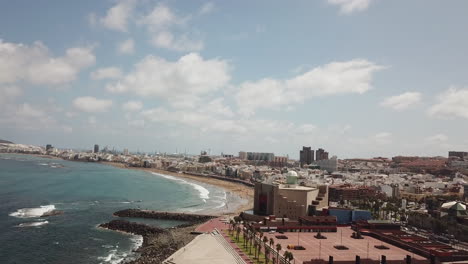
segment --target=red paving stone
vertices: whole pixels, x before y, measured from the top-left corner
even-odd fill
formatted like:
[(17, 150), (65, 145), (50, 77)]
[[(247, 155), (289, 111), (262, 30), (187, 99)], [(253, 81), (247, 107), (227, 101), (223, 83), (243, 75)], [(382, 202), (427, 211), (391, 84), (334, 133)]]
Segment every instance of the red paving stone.
[(227, 217), (219, 217), (208, 221), (203, 224), (202, 224), (196, 228), (196, 231), (201, 232), (212, 232), (215, 228), (219, 230), (219, 231), (224, 230), (229, 228), (229, 224), (227, 223), (222, 222), (221, 220), (225, 219)]
[[(282, 246), (281, 255), (286, 250), (292, 252), (297, 263), (301, 263), (304, 261), (309, 261), (313, 259), (319, 259), (319, 253), (321, 259), (328, 260), (328, 256), (333, 256), (335, 261), (354, 261), (356, 255), (360, 255), (361, 259), (367, 258), (368, 247), (369, 249), (369, 258), (375, 260), (379, 260), (381, 255), (385, 255), (388, 260), (403, 260), (408, 255), (420, 260), (425, 260), (425, 258), (371, 237), (363, 236), (365, 239), (354, 239), (350, 237), (353, 231), (350, 227), (339, 227), (337, 233), (321, 233), (328, 239), (317, 239), (313, 237), (317, 233), (309, 232), (299, 233), (299, 244), (306, 248), (306, 250), (293, 250), (287, 249), (287, 244), (297, 245), (298, 241), (298, 232), (284, 232), (288, 239), (278, 239), (274, 237), (280, 233), (269, 234), (265, 233), (268, 238), (274, 238), (275, 244), (280, 243)], [(350, 249), (347, 250), (339, 250), (334, 248), (334, 245), (341, 245), (341, 230), (343, 244)], [(384, 245), (388, 247), (388, 250), (380, 250), (373, 247), (376, 245)]]

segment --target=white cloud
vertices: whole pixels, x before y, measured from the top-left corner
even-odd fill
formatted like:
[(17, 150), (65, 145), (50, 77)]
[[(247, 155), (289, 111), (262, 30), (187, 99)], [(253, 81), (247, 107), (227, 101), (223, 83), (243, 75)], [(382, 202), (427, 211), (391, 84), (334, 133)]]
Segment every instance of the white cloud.
[(85, 112), (95, 113), (96, 112), (106, 112), (112, 106), (112, 102), (111, 100), (99, 99), (90, 96), (86, 96), (84, 97), (79, 97), (74, 99), (73, 102), (73, 106), (78, 110)]
[(185, 51), (199, 51), (203, 49), (204, 45), (202, 41), (198, 40), (194, 40), (190, 39), (187, 35), (183, 34), (176, 37), (169, 31), (162, 31), (153, 35), (151, 42), (154, 46), (182, 52)]
[(132, 0), (124, 0), (119, 2), (108, 10), (105, 17), (99, 19), (99, 22), (105, 27), (111, 30), (119, 31), (123, 32), (127, 32), (128, 25), (128, 21), (131, 17), (136, 3), (136, 1)]
[(24, 81), (33, 84), (44, 84), (57, 85), (67, 83), (75, 80), (78, 74), (81, 70), (95, 64), (95, 57), (93, 53), (92, 47), (78, 47), (67, 49), (64, 56), (60, 57), (52, 57), (47, 47), (40, 42), (36, 42), (30, 46), (22, 44), (4, 42), (0, 39), (0, 83), (14, 83), (20, 81)]
[(438, 96), (437, 101), (439, 101), (428, 110), (429, 115), (436, 117), (449, 118), (460, 117), (464, 118), (468, 118), (468, 88), (458, 89), (453, 87)]
[(139, 101), (128, 101), (122, 105), (122, 108), (126, 111), (132, 112), (133, 111), (138, 111), (142, 109), (143, 107), (143, 103)]
[(21, 88), (17, 86), (13, 86), (9, 85), (10, 86), (0, 86), (0, 108), (5, 104), (9, 103), (11, 100), (21, 95), (22, 95), (23, 92)]
[(373, 0), (328, 0), (326, 1), (330, 4), (335, 5), (340, 7), (340, 12), (344, 14), (350, 14), (354, 12), (357, 12), (366, 10), (370, 5)]
[(160, 3), (153, 8), (151, 12), (142, 18), (139, 23), (147, 26), (150, 30), (154, 31), (158, 31), (166, 28), (175, 24), (180, 24), (184, 22), (184, 20), (176, 16), (169, 7), (165, 5)]
[(0, 127), (13, 127), (19, 130), (42, 131), (49, 131), (53, 130), (54, 132), (61, 131), (68, 133), (71, 132), (71, 127), (61, 124), (51, 115), (51, 111), (55, 111), (56, 107), (51, 107), (49, 104), (45, 107), (35, 106), (28, 103), (24, 103), (17, 105), (9, 103), (11, 104), (1, 105), (0, 106), (4, 108), (0, 112)]
[(134, 40), (130, 38), (131, 39), (128, 39), (119, 43), (117, 46), (117, 50), (119, 54), (133, 54), (135, 49), (134, 46)]
[(208, 14), (214, 11), (215, 9), (215, 4), (212, 2), (207, 2), (200, 8), (199, 13), (201, 15), (203, 15)]
[(371, 84), (372, 78), (374, 73), (384, 68), (366, 60), (356, 59), (351, 61), (341, 62), (335, 62), (324, 65), (287, 80), (280, 80), (268, 78), (253, 82), (246, 82), (241, 84), (236, 95), (236, 101), (242, 114), (247, 115), (253, 114), (256, 109), (262, 108), (269, 109), (284, 106), (289, 106), (298, 103), (302, 103), (306, 100), (314, 97), (340, 94), (355, 93), (360, 94), (364, 93), (372, 88)]
[(387, 98), (383, 101), (381, 102), (381, 106), (382, 106), (394, 109), (399, 111), (404, 110), (420, 102), (422, 97), (421, 93), (417, 92), (407, 92), (396, 96), (392, 96)]
[(121, 68), (113, 67), (109, 67), (105, 68), (100, 68), (95, 71), (91, 73), (91, 78), (95, 80), (112, 79), (117, 79), (121, 77), (122, 75), (122, 71), (119, 69)]
[(143, 60), (136, 64), (133, 71), (129, 73), (120, 80), (107, 86), (107, 90), (114, 93), (131, 92), (141, 96), (152, 96), (162, 98), (167, 100), (171, 103), (177, 103), (179, 100), (195, 102), (200, 95), (206, 94), (215, 91), (224, 86), (229, 82), (230, 78), (227, 62), (217, 59), (212, 59), (206, 60), (196, 53), (191, 53), (181, 57), (178, 61), (172, 62), (151, 55), (144, 58)]
[[(156, 5), (151, 12), (138, 21), (139, 25), (145, 25), (150, 36), (150, 43), (159, 48), (163, 48), (176, 51), (198, 51), (204, 48), (203, 41), (192, 38), (192, 36), (186, 32), (185, 27), (187, 23), (191, 18), (191, 16), (178, 16), (166, 5), (161, 3)], [(181, 33), (177, 33), (173, 28), (178, 28)]]

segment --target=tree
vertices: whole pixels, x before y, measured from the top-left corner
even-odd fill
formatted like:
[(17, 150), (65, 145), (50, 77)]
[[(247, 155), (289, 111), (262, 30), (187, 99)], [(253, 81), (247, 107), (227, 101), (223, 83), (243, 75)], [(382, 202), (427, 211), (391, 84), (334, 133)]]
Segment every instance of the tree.
[(277, 260), (279, 263), (279, 255), (280, 251), (282, 248), (281, 244), (279, 242), (278, 244), (276, 244), (277, 256)]
[(268, 242), (268, 238), (265, 236), (264, 236), (262, 242), (263, 240), (264, 245), (265, 244)]
[(265, 264), (268, 264), (269, 260), (270, 249), (265, 245), (264, 249), (265, 251)]
[(269, 243), (270, 247), (273, 248), (274, 243), (274, 239), (272, 238), (270, 238)]
[(236, 240), (239, 241), (239, 235), (241, 231), (241, 230), (240, 226), (237, 226), (236, 233)]
[(288, 257), (288, 261), (291, 262), (291, 260), (295, 259), (294, 258), (293, 253), (291, 252), (289, 252)]

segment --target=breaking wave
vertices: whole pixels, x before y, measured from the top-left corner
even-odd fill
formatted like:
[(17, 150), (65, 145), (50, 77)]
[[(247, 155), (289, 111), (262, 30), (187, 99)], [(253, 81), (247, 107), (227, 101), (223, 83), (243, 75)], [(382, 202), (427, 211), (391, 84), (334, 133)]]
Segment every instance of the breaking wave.
[(31, 218), (40, 217), (46, 213), (50, 212), (54, 210), (55, 210), (55, 205), (46, 205), (35, 208), (25, 208), (19, 209), (15, 212), (8, 214), (11, 216), (19, 218)]

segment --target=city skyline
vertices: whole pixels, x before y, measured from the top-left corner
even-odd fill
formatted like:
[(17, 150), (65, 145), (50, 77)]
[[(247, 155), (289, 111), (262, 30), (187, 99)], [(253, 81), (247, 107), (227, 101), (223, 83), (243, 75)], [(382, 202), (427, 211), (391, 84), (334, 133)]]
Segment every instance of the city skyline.
[(301, 146), (324, 149), (340, 158), (390, 157), (398, 155), (445, 156), (449, 150), (468, 150), (468, 143), (463, 132), (468, 130), (468, 54), (464, 52), (468, 43), (468, 36), (464, 33), (468, 20), (463, 11), (468, 9), (468, 2), (458, 0), (445, 3), (438, 1), (317, 0), (288, 3), (268, 1), (230, 3), (215, 1), (165, 1), (126, 0), (122, 1), (86, 1), (52, 4), (23, 1), (5, 2), (0, 14), (0, 138), (18, 143), (41, 145), (51, 144), (61, 148), (91, 148), (94, 144), (132, 150), (171, 152), (187, 149), (193, 154), (208, 148), (214, 153), (236, 154), (240, 151), (270, 152), (298, 159)]

